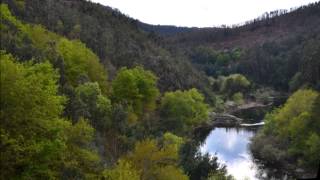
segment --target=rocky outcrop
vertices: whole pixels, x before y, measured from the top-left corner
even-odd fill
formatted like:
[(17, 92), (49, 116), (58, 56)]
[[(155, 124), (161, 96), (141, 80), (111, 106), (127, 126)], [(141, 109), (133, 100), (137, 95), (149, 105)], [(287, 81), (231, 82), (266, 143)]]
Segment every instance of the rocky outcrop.
[(256, 102), (251, 102), (238, 106), (235, 108), (229, 111), (228, 110), (228, 114), (231, 114), (237, 117), (244, 119), (246, 123), (256, 123), (261, 121), (265, 115), (266, 113), (270, 111), (272, 107), (272, 103), (266, 104), (264, 104)]
[(224, 114), (225, 113), (221, 114), (216, 114), (212, 115), (211, 113), (211, 126), (216, 127), (231, 127), (240, 126), (240, 125), (243, 121), (243, 119), (237, 117), (229, 114)]

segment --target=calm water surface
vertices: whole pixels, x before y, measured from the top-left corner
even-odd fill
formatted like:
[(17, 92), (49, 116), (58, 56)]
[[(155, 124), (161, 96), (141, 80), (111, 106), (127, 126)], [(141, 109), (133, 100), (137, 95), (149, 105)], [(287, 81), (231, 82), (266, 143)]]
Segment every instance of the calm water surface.
[(207, 152), (212, 155), (216, 155), (220, 163), (224, 163), (227, 167), (228, 173), (234, 176), (237, 180), (248, 179), (253, 180), (258, 178), (255, 177), (258, 172), (258, 168), (254, 162), (250, 153), (248, 145), (249, 145), (251, 137), (255, 136), (255, 131), (243, 128), (216, 128), (212, 130), (206, 139), (204, 144), (200, 147), (203, 154)]

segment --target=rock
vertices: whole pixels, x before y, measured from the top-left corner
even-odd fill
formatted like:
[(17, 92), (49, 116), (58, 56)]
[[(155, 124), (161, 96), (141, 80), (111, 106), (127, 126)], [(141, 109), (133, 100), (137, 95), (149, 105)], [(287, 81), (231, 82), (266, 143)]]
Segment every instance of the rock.
[(238, 117), (242, 118), (246, 120), (246, 123), (256, 123), (261, 121), (266, 113), (267, 112), (271, 109), (272, 105), (273, 104), (267, 104), (267, 105), (255, 102), (251, 102), (244, 104), (237, 107), (227, 112)]
[(240, 126), (240, 125), (243, 121), (243, 119), (237, 117), (229, 114), (216, 114), (212, 120), (212, 126), (219, 127), (227, 127)]

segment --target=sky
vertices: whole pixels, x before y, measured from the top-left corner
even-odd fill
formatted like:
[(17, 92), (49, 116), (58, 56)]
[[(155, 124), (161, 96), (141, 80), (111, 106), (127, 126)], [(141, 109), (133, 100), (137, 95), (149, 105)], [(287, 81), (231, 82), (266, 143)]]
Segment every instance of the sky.
[(93, 2), (97, 2), (104, 5), (119, 9), (123, 13), (133, 18), (149, 24), (160, 25), (171, 25), (193, 27), (210, 27), (224, 25), (230, 25), (242, 23), (248, 20), (251, 20), (263, 14), (263, 13), (272, 11), (278, 9), (285, 9), (289, 10), (291, 8), (319, 1), (320, 0), (90, 0)]

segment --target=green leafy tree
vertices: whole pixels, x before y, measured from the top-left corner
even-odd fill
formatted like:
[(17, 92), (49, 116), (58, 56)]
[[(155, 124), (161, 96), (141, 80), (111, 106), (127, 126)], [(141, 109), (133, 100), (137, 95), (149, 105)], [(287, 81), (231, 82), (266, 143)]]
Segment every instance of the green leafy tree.
[(309, 136), (309, 137), (306, 142), (306, 147), (308, 148), (305, 148), (304, 157), (305, 157), (307, 162), (310, 167), (315, 167), (315, 168), (319, 165), (320, 155), (319, 156), (320, 148), (320, 135), (314, 132)]
[(123, 160), (119, 160), (116, 166), (112, 169), (108, 169), (104, 170), (103, 174), (104, 175), (102, 176), (108, 180), (140, 180), (140, 175), (138, 171), (132, 167), (131, 163), (127, 161)]
[(150, 71), (145, 70), (141, 67), (136, 67), (132, 69), (121, 68), (112, 83), (113, 97), (117, 103), (118, 102), (127, 105), (128, 109), (131, 114), (131, 119), (136, 120), (137, 118), (142, 116), (144, 112), (147, 112), (155, 109), (156, 105), (156, 100), (159, 94), (159, 91), (156, 86), (156, 81), (157, 79), (155, 75)]
[[(253, 141), (252, 148), (254, 153), (269, 163), (286, 163), (287, 158), (296, 163), (295, 166), (302, 167), (310, 170), (314, 170), (317, 168), (320, 158), (319, 153), (314, 153), (319, 150), (318, 146), (319, 142), (319, 132), (320, 128), (319, 123), (320, 117), (319, 119), (320, 98), (319, 92), (311, 90), (305, 89), (296, 91), (287, 101), (284, 106), (267, 115), (265, 119), (266, 124), (263, 130)], [(268, 144), (268, 146), (259, 146), (259, 144)]]
[(205, 104), (203, 95), (199, 93), (196, 89), (192, 89), (188, 91), (180, 91), (180, 90), (173, 92), (167, 92), (161, 100), (161, 105), (160, 110), (163, 121), (162, 126), (167, 130), (171, 130), (177, 133), (182, 133), (194, 126), (198, 125), (203, 122), (207, 120), (208, 114), (209, 109), (207, 104)]
[(65, 128), (64, 133), (66, 138), (65, 141), (65, 147), (63, 157), (62, 155), (63, 160), (61, 177), (69, 179), (79, 178), (88, 179), (95, 179), (99, 178), (100, 174), (100, 158), (98, 154), (94, 151), (93, 151), (91, 146), (93, 140), (94, 134), (94, 128), (84, 119), (80, 119), (77, 123), (73, 125), (69, 124)]
[(54, 71), (49, 63), (30, 65), (25, 65), (17, 64), (11, 55), (1, 54), (1, 153), (1, 170), (2, 178), (7, 177), (34, 177), (45, 178), (57, 176), (58, 160), (63, 147), (63, 143), (60, 137), (62, 133), (59, 129), (64, 123), (58, 119), (63, 109), (64, 97), (57, 95), (57, 90), (56, 81), (58, 77), (56, 72)]
[(102, 92), (106, 93), (108, 89), (107, 88), (107, 77), (106, 73), (104, 69), (100, 63), (98, 57), (84, 45), (84, 44), (77, 40), (72, 41), (62, 38), (61, 38), (57, 45), (57, 51), (62, 57), (64, 61), (66, 74), (68, 80), (71, 84), (75, 86), (79, 81), (82, 76), (85, 76), (89, 78), (89, 80), (98, 82), (102, 90)]
[(320, 89), (320, 71), (319, 69), (320, 63), (319, 59), (320, 55), (320, 38), (316, 38), (318, 39), (313, 39), (307, 42), (304, 47), (303, 52), (303, 60), (301, 67), (301, 78), (303, 83), (311, 86)]
[(231, 95), (235, 93), (240, 92), (244, 93), (250, 86), (250, 81), (244, 76), (240, 74), (234, 74), (230, 75), (225, 78), (221, 87), (221, 91), (225, 92)]
[(166, 147), (171, 148), (176, 150), (177, 153), (179, 151), (181, 146), (184, 142), (184, 139), (181, 137), (175, 135), (169, 132), (166, 132), (163, 136), (162, 140), (163, 142), (163, 146)]
[(156, 170), (155, 176), (157, 180), (178, 180), (176, 179), (183, 180), (189, 180), (189, 177), (185, 174), (184, 174), (183, 170), (174, 166), (169, 165), (169, 166), (160, 167), (157, 171)]
[(133, 166), (137, 171), (141, 173), (141, 180), (156, 179), (162, 180), (167, 179), (181, 179), (183, 180), (188, 178), (178, 166), (178, 158), (179, 158), (177, 150), (173, 144), (168, 144), (161, 147), (158, 144), (156, 140), (148, 139), (136, 143), (135, 147), (132, 153), (128, 154), (125, 159), (131, 162)]
[(244, 101), (243, 94), (240, 92), (233, 94), (232, 99), (232, 100), (238, 104), (239, 105), (244, 103)]
[(222, 165), (218, 163), (218, 159), (216, 156), (212, 156), (208, 154), (209, 153), (204, 154), (199, 151), (199, 142), (196, 142), (193, 140), (189, 141), (188, 141), (182, 145), (179, 155), (180, 155), (180, 163), (186, 173), (187, 173), (191, 180), (202, 180), (207, 179), (211, 176), (216, 175), (221, 178), (221, 177), (226, 176), (227, 172), (226, 170), (226, 166)]
[(25, 64), (16, 63), (14, 58), (10, 55), (1, 52), (1, 102), (0, 131), (1, 143), (0, 147), (1, 151), (1, 179), (5, 179), (9, 177), (15, 179), (58, 179), (64, 177), (64, 172), (67, 171), (68, 163), (72, 163), (72, 167), (80, 173), (75, 176), (70, 177), (84, 177), (93, 172), (95, 168), (87, 165), (98, 161), (98, 156), (89, 148), (90, 135), (92, 139), (92, 128), (81, 120), (73, 126), (70, 122), (63, 119), (61, 117), (65, 100), (63, 96), (58, 95), (58, 91), (57, 80), (59, 77), (57, 73), (48, 62), (36, 64), (29, 63)]
[(45, 59), (49, 60), (52, 64), (56, 65), (60, 61), (61, 66), (58, 66), (60, 73), (64, 73), (66, 81), (75, 87), (84, 78), (88, 81), (98, 82), (103, 93), (107, 94), (108, 90), (107, 81), (107, 74), (104, 68), (100, 63), (98, 57), (79, 40), (69, 40), (49, 31), (40, 25), (36, 25), (24, 24), (12, 15), (6, 4), (1, 4), (1, 26), (0, 30), (4, 38), (1, 38), (1, 48), (13, 54), (17, 55), (22, 60), (27, 60), (34, 58), (38, 63)]
[(110, 120), (111, 113), (111, 101), (105, 96), (102, 93), (98, 83), (95, 83), (89, 82), (78, 86), (75, 90), (76, 94), (77, 111), (77, 120), (81, 117), (86, 117), (84, 118), (90, 119), (92, 126), (93, 126), (97, 129), (102, 131), (111, 126), (111, 118)]

